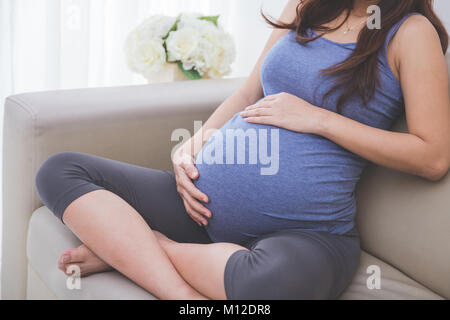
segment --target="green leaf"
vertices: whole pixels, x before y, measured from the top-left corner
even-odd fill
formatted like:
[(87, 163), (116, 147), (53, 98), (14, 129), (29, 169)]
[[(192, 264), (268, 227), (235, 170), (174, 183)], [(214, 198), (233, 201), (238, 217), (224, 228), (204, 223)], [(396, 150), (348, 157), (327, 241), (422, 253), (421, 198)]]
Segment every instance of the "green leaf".
[(177, 64), (179, 68), (189, 79), (194, 80), (198, 80), (202, 79), (202, 77), (198, 71), (194, 69), (190, 70), (185, 70), (181, 61), (178, 61)]
[(220, 16), (218, 15), (216, 16), (204, 16), (199, 18), (200, 20), (204, 20), (209, 21), (213, 23), (217, 26), (218, 26), (218, 20)]
[(175, 22), (173, 26), (170, 29), (165, 37), (163, 37), (163, 40), (167, 40), (167, 39), (169, 36), (171, 32), (176, 31), (177, 31), (178, 27), (178, 24), (180, 20), (180, 18), (178, 17)]
[(166, 35), (166, 36), (162, 38), (163, 42), (163, 46), (165, 50), (166, 54), (166, 62), (170, 62), (168, 60), (169, 58), (167, 46), (166, 41), (168, 38), (171, 32), (176, 31), (177, 31), (178, 27), (178, 24), (180, 20), (180, 16), (178, 16), (175, 22)]

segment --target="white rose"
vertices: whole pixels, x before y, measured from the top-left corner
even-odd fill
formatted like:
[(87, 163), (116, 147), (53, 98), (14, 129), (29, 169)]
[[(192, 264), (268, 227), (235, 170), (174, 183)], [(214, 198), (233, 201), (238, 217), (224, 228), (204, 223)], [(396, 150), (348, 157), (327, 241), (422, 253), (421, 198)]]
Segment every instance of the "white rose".
[(124, 49), (128, 65), (132, 71), (142, 74), (145, 76), (150, 73), (159, 71), (162, 65), (166, 64), (166, 55), (162, 38), (166, 36), (172, 26), (173, 26), (177, 18), (159, 15), (155, 15), (145, 20), (130, 33), (127, 38)]
[(198, 48), (200, 38), (200, 34), (196, 29), (186, 26), (178, 30), (171, 32), (166, 42), (168, 53), (168, 60), (172, 62), (177, 61), (187, 62), (191, 60), (195, 52)]
[(159, 71), (162, 65), (166, 64), (166, 54), (165, 50), (163, 46), (163, 41), (159, 39), (139, 40), (132, 36), (129, 43), (131, 47), (127, 47), (127, 58), (129, 66), (133, 71), (140, 73), (144, 75), (154, 72)]
[(234, 61), (236, 56), (236, 52), (235, 48), (234, 43), (230, 35), (218, 28), (215, 28), (215, 30), (209, 30), (205, 33), (203, 37), (210, 43), (210, 48), (206, 54), (208, 55), (209, 66), (208, 75), (213, 78), (220, 78), (227, 75), (231, 72), (231, 65)]
[(201, 14), (197, 13), (184, 13), (180, 15), (178, 25), (178, 29), (182, 29), (186, 26), (192, 27), (197, 29), (199, 28), (196, 28), (197, 24), (198, 21), (202, 21), (197, 18), (201, 17)]
[(139, 39), (146, 39), (157, 38), (161, 39), (165, 37), (176, 21), (176, 17), (170, 17), (159, 15), (154, 15), (143, 21), (138, 27)]
[[(167, 60), (171, 62), (181, 61), (185, 70), (196, 69), (202, 76), (207, 75), (213, 78), (220, 78), (230, 73), (236, 54), (233, 40), (224, 30), (209, 21), (199, 19), (200, 14), (184, 14), (180, 17), (177, 30), (170, 33), (166, 41), (167, 55)], [(176, 18), (161, 16), (154, 16), (146, 20), (131, 33), (127, 39), (125, 49), (129, 65), (131, 69), (146, 76), (159, 69), (167, 61), (162, 38), (166, 36), (170, 29), (174, 25)]]

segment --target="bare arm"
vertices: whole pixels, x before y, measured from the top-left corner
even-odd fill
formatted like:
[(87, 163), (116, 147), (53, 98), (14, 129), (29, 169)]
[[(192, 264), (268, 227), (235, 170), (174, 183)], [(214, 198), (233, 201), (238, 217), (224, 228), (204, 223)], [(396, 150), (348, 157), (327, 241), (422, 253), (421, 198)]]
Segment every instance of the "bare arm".
[[(193, 150), (191, 154), (196, 155), (199, 151), (198, 146), (202, 146), (211, 135), (213, 131), (223, 126), (232, 116), (246, 107), (253, 104), (261, 98), (263, 97), (263, 91), (260, 79), (260, 71), (261, 65), (267, 53), (273, 46), (288, 30), (275, 29), (272, 33), (250, 76), (241, 88), (220, 105), (203, 126), (203, 137), (199, 134), (195, 136), (189, 141), (184, 144), (186, 151), (191, 147), (193, 148), (193, 139), (196, 139), (197, 150)], [(296, 9), (300, 2), (300, 0), (290, 0), (286, 6), (280, 18), (281, 21), (293, 21), (296, 16)]]
[(438, 180), (446, 174), (450, 165), (450, 109), (447, 68), (437, 33), (429, 21), (420, 16), (413, 16), (402, 26), (392, 44), (392, 48), (395, 52), (397, 68), (403, 90), (408, 128), (409, 133), (399, 133), (376, 129), (338, 115), (329, 114), (323, 126), (321, 134), (353, 152), (375, 163), (401, 171), (421, 176), (431, 180)]
[(412, 16), (402, 26), (395, 37), (390, 48), (395, 66), (394, 71), (399, 77), (403, 92), (409, 133), (400, 133), (374, 128), (325, 109), (316, 107), (297, 97), (284, 93), (269, 97), (255, 106), (251, 106), (241, 115), (253, 123), (268, 124), (300, 132), (317, 134), (323, 136), (356, 154), (377, 164), (401, 171), (421, 176), (430, 180), (439, 180), (447, 173), (450, 165), (450, 107), (447, 69), (438, 34), (430, 22), (424, 16)]

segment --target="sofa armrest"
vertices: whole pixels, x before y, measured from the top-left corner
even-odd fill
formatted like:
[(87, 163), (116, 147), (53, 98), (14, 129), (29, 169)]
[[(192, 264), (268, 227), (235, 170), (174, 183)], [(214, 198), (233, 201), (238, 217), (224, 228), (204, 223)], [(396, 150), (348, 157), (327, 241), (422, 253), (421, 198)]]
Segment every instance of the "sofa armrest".
[(3, 226), (2, 289), (3, 299), (25, 299), (27, 270), (26, 253), (26, 241), (28, 224), (31, 214), (42, 205), (35, 190), (34, 177), (41, 163), (49, 156), (55, 153), (65, 151), (83, 152), (148, 167), (160, 169), (171, 169), (170, 152), (175, 143), (171, 141), (171, 132), (177, 128), (184, 128), (193, 132), (193, 120), (206, 120), (210, 115), (222, 102), (242, 85), (245, 79), (229, 79), (225, 80), (208, 80), (126, 87), (85, 89), (21, 94), (9, 97), (5, 103), (3, 157)]

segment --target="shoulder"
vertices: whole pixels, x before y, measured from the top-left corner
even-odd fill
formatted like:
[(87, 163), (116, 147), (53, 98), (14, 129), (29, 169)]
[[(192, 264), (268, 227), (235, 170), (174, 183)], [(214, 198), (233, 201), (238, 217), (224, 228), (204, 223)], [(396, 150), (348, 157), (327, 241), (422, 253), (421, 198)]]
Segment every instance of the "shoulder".
[(441, 48), (440, 39), (437, 31), (433, 25), (425, 16), (419, 14), (415, 14), (408, 17), (399, 28), (393, 40), (398, 45), (399, 53), (406, 53), (409, 51), (419, 47), (433, 49), (437, 47)]
[(420, 14), (414, 14), (409, 16), (400, 27), (397, 33), (397, 36), (404, 39), (409, 40), (415, 39), (420, 41), (436, 37), (439, 38), (437, 31), (431, 22), (424, 16)]
[(408, 17), (402, 24), (396, 33), (392, 41), (392, 47), (396, 61), (400, 64), (404, 60), (408, 59), (421, 60), (429, 60), (430, 58), (442, 55), (442, 48), (439, 36), (437, 31), (433, 25), (425, 16), (419, 14), (415, 14)]

